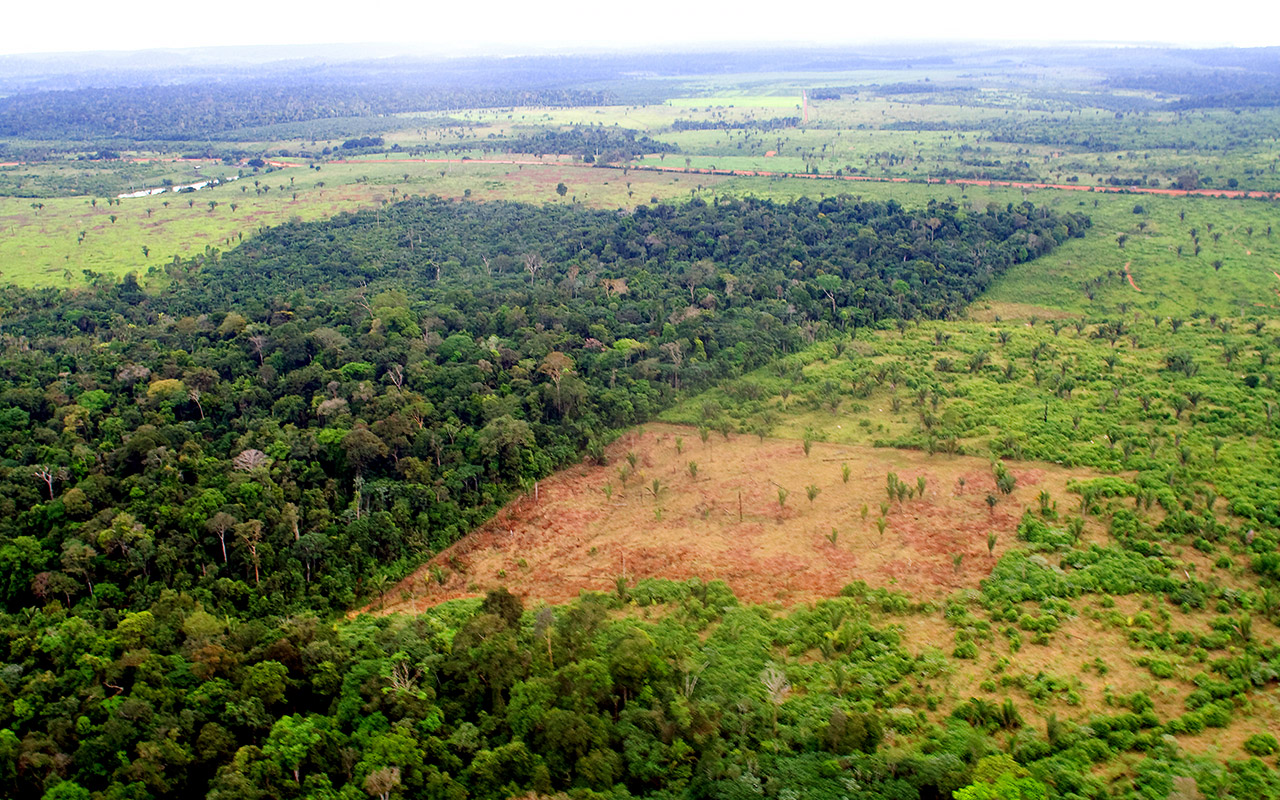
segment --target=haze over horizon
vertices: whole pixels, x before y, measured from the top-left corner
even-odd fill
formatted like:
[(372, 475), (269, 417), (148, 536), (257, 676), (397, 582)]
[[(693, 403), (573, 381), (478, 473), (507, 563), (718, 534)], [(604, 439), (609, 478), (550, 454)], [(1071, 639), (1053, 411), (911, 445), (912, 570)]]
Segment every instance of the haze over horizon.
[(121, 14), (106, 16), (83, 0), (72, 0), (52, 26), (45, 8), (24, 4), (9, 10), (10, 30), (22, 33), (0, 41), (0, 56), (215, 47), (300, 45), (368, 47), (413, 55), (503, 55), (735, 46), (860, 46), (889, 42), (961, 42), (1027, 44), (1085, 43), (1255, 47), (1280, 44), (1280, 13), (1237, 0), (1217, 4), (1213, 14), (1199, 14), (1193, 25), (1178, 14), (1152, 14), (1147, 7), (1127, 7), (1095, 0), (1074, 4), (1067, 14), (1003, 0), (972, 6), (928, 0), (913, 7), (908, 18), (897, 6), (856, 7), (827, 2), (808, 6), (799, 14), (693, 5), (661, 0), (636, 12), (574, 0), (535, 7), (503, 2), (481, 17), (470, 6), (425, 6), (397, 0), (366, 14), (338, 17), (316, 13), (300, 14), (280, 3), (237, 0), (221, 4), (215, 17), (206, 9), (145, 0)]

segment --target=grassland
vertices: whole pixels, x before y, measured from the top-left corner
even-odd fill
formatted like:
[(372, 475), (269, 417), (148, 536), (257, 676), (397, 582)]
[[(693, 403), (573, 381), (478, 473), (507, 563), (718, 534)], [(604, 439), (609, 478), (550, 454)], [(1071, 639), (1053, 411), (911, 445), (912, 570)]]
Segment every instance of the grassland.
[[(317, 171), (301, 165), (248, 175), (238, 181), (190, 193), (123, 199), (116, 206), (82, 197), (46, 198), (0, 198), (0, 280), (24, 286), (80, 284), (86, 270), (118, 276), (134, 270), (143, 279), (176, 257), (185, 258), (211, 248), (226, 249), (260, 229), (296, 219), (307, 221), (387, 203), (414, 194), (475, 200), (519, 200), (537, 202), (576, 202), (597, 207), (620, 207), (650, 202), (653, 197), (670, 200), (687, 199), (693, 191), (712, 188), (726, 179), (719, 177), (591, 169), (581, 164), (489, 164), (477, 162), (432, 163), (422, 160), (371, 159), (344, 163), (326, 163)], [(562, 181), (569, 189), (562, 199), (555, 190)]]

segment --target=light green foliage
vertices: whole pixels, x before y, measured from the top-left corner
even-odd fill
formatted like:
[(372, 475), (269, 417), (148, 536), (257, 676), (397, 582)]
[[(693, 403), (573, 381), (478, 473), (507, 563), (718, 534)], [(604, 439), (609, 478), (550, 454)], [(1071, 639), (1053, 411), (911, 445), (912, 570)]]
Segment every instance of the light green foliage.
[(1273, 755), (1280, 747), (1275, 736), (1271, 734), (1263, 733), (1255, 734), (1246, 739), (1243, 745), (1243, 749), (1251, 755), (1262, 757)]
[(1015, 777), (1013, 773), (1006, 772), (993, 781), (977, 783), (955, 791), (953, 797), (957, 800), (1046, 800), (1049, 796), (1047, 787), (1042, 783), (1030, 777)]
[(62, 780), (56, 783), (47, 791), (43, 794), (41, 800), (90, 800), (91, 795), (89, 791), (73, 781)]
[(312, 749), (318, 745), (321, 740), (327, 719), (310, 716), (292, 715), (282, 717), (272, 726), (270, 734), (263, 747), (263, 756), (275, 761), (293, 774), (295, 781), (300, 781), (300, 766)]

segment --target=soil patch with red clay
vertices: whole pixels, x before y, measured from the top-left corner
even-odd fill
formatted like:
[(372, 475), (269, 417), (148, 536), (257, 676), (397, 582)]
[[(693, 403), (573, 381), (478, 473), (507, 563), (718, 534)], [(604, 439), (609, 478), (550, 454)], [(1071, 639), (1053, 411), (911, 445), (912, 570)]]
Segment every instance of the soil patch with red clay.
[(1130, 269), (1131, 262), (1126, 262), (1124, 266), (1124, 273), (1130, 284), (1137, 292), (1141, 293), (1141, 289), (1136, 284)]
[[(565, 602), (585, 590), (614, 591), (618, 577), (724, 580), (743, 601), (791, 605), (831, 597), (855, 579), (931, 599), (956, 588), (975, 587), (1014, 539), (1021, 513), (1044, 490), (1064, 502), (1067, 481), (1089, 473), (1040, 463), (1009, 463), (1008, 468), (1018, 481), (1014, 492), (989, 509), (985, 498), (997, 490), (987, 459), (814, 442), (808, 457), (799, 441), (713, 434), (705, 445), (694, 428), (654, 424), (625, 435), (608, 450), (609, 466), (576, 466), (540, 482), (536, 498), (524, 495), (386, 594), (387, 611), (415, 611), (449, 599), (478, 596), (501, 585), (531, 601)], [(890, 505), (883, 534), (877, 525), (890, 471), (913, 488), (924, 477), (925, 495)], [(636, 457), (635, 475), (623, 486), (617, 470), (628, 463), (628, 452)], [(994, 556), (987, 551), (989, 533), (997, 534)], [(820, 490), (811, 503), (806, 495), (809, 485)], [(851, 468), (848, 483), (842, 479), (842, 462)], [(696, 478), (690, 475), (689, 461), (697, 462)], [(779, 487), (787, 491), (784, 505), (779, 503)]]

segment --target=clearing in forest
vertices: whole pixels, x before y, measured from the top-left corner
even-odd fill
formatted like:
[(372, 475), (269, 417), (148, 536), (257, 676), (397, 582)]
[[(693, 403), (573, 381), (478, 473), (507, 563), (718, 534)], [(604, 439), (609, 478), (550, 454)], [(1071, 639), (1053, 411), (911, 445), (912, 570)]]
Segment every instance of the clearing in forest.
[[(386, 610), (416, 611), (446, 600), (478, 595), (502, 585), (529, 601), (564, 602), (585, 590), (614, 591), (621, 576), (631, 583), (646, 578), (724, 580), (743, 602), (795, 604), (832, 596), (854, 580), (932, 598), (955, 588), (975, 587), (1011, 543), (1024, 508), (1036, 506), (1041, 490), (1065, 503), (1069, 479), (1092, 476), (1087, 471), (1031, 462), (1006, 464), (1017, 485), (1008, 496), (997, 490), (990, 462), (982, 458), (813, 442), (807, 457), (801, 441), (712, 433), (704, 443), (697, 428), (653, 423), (623, 436), (608, 449), (608, 466), (581, 465), (542, 480), (536, 494), (515, 499), (488, 523), (439, 555), (386, 595)], [(887, 499), (890, 472), (916, 495), (900, 501)], [(623, 486), (619, 470), (631, 472)]]

